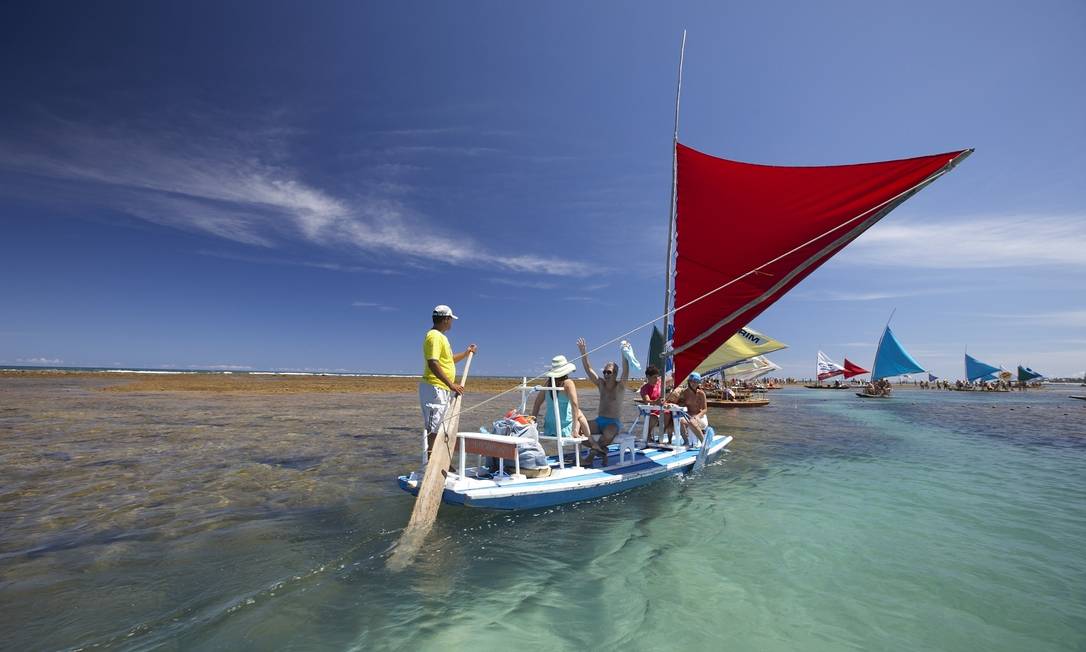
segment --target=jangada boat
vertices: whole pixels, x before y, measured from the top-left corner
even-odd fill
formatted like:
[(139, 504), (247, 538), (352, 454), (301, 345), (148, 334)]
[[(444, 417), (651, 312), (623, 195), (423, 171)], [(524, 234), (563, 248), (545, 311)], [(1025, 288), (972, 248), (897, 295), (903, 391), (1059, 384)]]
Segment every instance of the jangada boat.
[[(819, 167), (786, 167), (746, 163), (710, 156), (678, 142), (678, 93), (672, 167), (672, 202), (667, 249), (664, 333), (674, 333), (666, 357), (673, 363), (673, 378), (682, 381), (726, 341), (803, 279), (900, 204), (949, 171), (973, 151), (968, 150), (876, 163)], [(733, 438), (709, 428), (702, 444), (696, 448), (655, 446), (646, 441), (645, 419), (639, 418), (610, 448), (610, 464), (604, 468), (583, 468), (577, 455), (581, 442), (564, 437), (538, 439), (555, 445), (558, 453), (547, 458), (548, 477), (528, 477), (519, 470), (518, 437), (474, 432), (457, 432), (458, 470), (446, 473), (442, 500), (453, 505), (501, 510), (534, 509), (606, 496), (689, 471), (721, 454)], [(467, 466), (477, 454), (500, 459), (499, 473), (489, 473), (483, 465)], [(399, 476), (400, 487), (416, 494), (421, 473)], [(728, 256), (719, 255), (723, 246), (728, 246)], [(639, 417), (653, 407), (641, 406)]]
[(869, 371), (853, 363), (845, 357), (843, 366), (835, 362), (822, 352), (817, 351), (816, 372), (817, 383), (803, 385), (809, 389), (822, 389), (839, 390), (853, 388), (848, 384), (842, 384), (838, 381), (833, 384), (822, 385), (822, 381), (840, 375), (846, 379), (850, 379), (855, 376), (868, 373)]
[(734, 397), (729, 399), (726, 389), (707, 392), (707, 405), (711, 408), (740, 408), (763, 407), (769, 405), (770, 401), (764, 397), (755, 397), (754, 394), (766, 394), (765, 386), (748, 385), (773, 372), (780, 370), (780, 366), (767, 359), (764, 355), (759, 355), (720, 370), (722, 386), (729, 380), (742, 382), (745, 386), (737, 387), (731, 387)]
[(719, 398), (708, 399), (707, 402), (709, 408), (743, 408), (764, 407), (770, 404), (770, 399), (749, 397), (751, 398), (739, 398), (733, 399)]
[(887, 381), (884, 389), (879, 389), (879, 382), (894, 376), (922, 372), (923, 368), (903, 347), (887, 324), (878, 346), (871, 373), (872, 382), (862, 393), (856, 392), (857, 396), (863, 398), (890, 398), (890, 387)]

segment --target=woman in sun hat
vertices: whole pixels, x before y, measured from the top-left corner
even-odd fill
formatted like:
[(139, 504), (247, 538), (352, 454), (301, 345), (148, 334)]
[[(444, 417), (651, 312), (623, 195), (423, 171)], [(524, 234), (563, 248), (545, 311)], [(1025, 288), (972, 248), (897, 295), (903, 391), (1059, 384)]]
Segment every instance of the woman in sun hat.
[(589, 435), (589, 426), (586, 418), (579, 408), (577, 389), (574, 381), (568, 377), (577, 367), (570, 362), (562, 354), (552, 358), (550, 369), (544, 375), (548, 380), (546, 385), (563, 390), (557, 392), (558, 414), (555, 414), (555, 402), (552, 396), (552, 392), (544, 391), (537, 394), (531, 413), (536, 419), (545, 401), (547, 413), (544, 436), (556, 436), (560, 430), (563, 437), (588, 437), (589, 446), (598, 450), (598, 445), (594, 443)]

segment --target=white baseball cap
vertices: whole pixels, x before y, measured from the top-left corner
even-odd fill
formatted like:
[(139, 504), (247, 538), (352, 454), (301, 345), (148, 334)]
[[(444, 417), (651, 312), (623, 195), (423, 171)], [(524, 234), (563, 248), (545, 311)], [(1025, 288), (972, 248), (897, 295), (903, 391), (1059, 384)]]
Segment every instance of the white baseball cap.
[(452, 317), (454, 320), (459, 318), (454, 314), (449, 306), (442, 304), (434, 307), (432, 314), (432, 316), (437, 317)]

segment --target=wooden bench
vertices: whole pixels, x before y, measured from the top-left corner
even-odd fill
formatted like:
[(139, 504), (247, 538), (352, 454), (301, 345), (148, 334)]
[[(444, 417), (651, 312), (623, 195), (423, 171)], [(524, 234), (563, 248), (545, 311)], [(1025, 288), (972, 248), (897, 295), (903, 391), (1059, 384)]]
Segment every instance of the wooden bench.
[(499, 459), (499, 472), (504, 474), (504, 460), (510, 459), (515, 461), (515, 473), (519, 475), (520, 471), (518, 442), (520, 438), (511, 436), (483, 433), (462, 432), (457, 434), (457, 441), (456, 450), (460, 455), (460, 475), (464, 474), (466, 467), (466, 455), (470, 453)]

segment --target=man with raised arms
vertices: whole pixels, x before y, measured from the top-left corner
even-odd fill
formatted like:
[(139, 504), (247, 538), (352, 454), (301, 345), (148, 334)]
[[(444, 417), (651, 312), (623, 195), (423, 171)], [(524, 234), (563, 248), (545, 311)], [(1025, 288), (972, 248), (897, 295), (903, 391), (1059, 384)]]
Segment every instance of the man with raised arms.
[(589, 451), (585, 466), (591, 466), (595, 455), (602, 455), (602, 466), (607, 466), (607, 447), (619, 433), (621, 426), (621, 410), (625, 387), (629, 374), (629, 363), (623, 355), (621, 376), (618, 376), (618, 366), (613, 360), (606, 363), (602, 369), (603, 378), (596, 374), (589, 361), (586, 342), (582, 337), (576, 342), (581, 355), (582, 365), (586, 374), (599, 390), (598, 417), (589, 421), (591, 434), (599, 434), (598, 444), (604, 452), (600, 453), (593, 449)]

